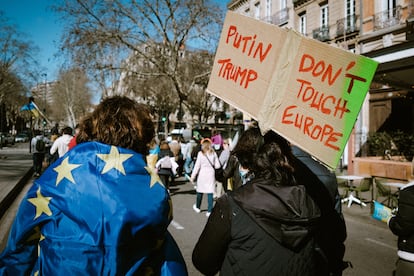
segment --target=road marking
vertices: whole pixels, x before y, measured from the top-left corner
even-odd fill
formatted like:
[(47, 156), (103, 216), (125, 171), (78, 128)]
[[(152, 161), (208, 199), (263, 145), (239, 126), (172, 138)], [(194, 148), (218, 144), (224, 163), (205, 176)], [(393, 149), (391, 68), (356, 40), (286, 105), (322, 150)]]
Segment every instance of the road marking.
[(374, 240), (374, 239), (369, 238), (365, 238), (365, 240), (379, 245), (392, 249), (396, 251), (398, 249), (394, 246), (391, 246), (382, 242)]
[(184, 229), (184, 227), (177, 222), (173, 220), (172, 219), (171, 224), (172, 226), (177, 229), (180, 230)]

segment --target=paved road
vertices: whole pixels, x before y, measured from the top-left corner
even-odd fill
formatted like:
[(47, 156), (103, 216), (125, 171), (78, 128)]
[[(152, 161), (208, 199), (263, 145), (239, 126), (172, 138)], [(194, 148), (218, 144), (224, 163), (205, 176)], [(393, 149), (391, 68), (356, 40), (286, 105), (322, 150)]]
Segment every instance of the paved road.
[[(391, 275), (396, 259), (396, 249), (397, 239), (388, 229), (387, 224), (370, 218), (369, 207), (362, 208), (354, 204), (349, 208), (343, 205), (344, 216), (346, 220), (348, 233), (346, 259), (353, 263), (354, 268), (345, 270), (344, 276), (351, 276), (356, 275), (371, 276)], [(177, 185), (171, 187), (174, 212), (174, 218), (169, 228), (181, 248), (189, 270), (189, 275), (194, 276), (202, 275), (192, 266), (191, 256), (192, 250), (207, 220), (205, 214), (207, 203), (205, 197), (202, 205), (200, 214), (193, 212), (192, 207), (195, 201), (195, 194), (194, 187), (183, 179), (178, 179)], [(0, 150), (0, 198), (6, 194), (6, 190), (15, 185), (24, 176), (31, 166), (31, 156), (27, 144), (21, 144)], [(9, 226), (13, 219), (22, 196), (32, 183), (31, 173), (27, 183), (23, 188), (23, 192), (0, 220), (0, 251), (3, 248)]]

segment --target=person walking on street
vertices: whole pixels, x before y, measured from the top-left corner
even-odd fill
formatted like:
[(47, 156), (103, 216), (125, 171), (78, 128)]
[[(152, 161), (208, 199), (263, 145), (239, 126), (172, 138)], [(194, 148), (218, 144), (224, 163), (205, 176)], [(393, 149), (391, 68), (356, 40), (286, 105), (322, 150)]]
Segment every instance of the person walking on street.
[(11, 230), (6, 248), (0, 255), (0, 275), (164, 275), (187, 276), (188, 272), (182, 255), (175, 241), (167, 229), (172, 219), (172, 204), (170, 196), (154, 170), (147, 166), (145, 158), (148, 153), (148, 146), (155, 134), (152, 116), (146, 106), (126, 97), (114, 96), (102, 100), (92, 113), (86, 116), (80, 124), (80, 131), (78, 135), (78, 144), (63, 157), (49, 166), (41, 177), (35, 180), (20, 205)]
[[(224, 193), (222, 173), (221, 174), (219, 173), (215, 173), (215, 177), (216, 183), (215, 191), (213, 194), (213, 199), (215, 200), (219, 197)], [(212, 136), (211, 140), (212, 142), (212, 146), (215, 152), (219, 159), (219, 163), (221, 170), (221, 172), (223, 171), (223, 165), (221, 162), (220, 157), (223, 150), (222, 144), (215, 144), (213, 141)], [(219, 142), (222, 142), (221, 136), (220, 134), (220, 139), (215, 138), (217, 143), (219, 139)]]
[(236, 190), (244, 184), (254, 176), (249, 172), (249, 168), (252, 163), (252, 159), (257, 151), (260, 144), (263, 139), (263, 137), (258, 127), (251, 127), (243, 132), (233, 150), (232, 150), (226, 166), (223, 171), (223, 177), (227, 179), (231, 178), (232, 186), (232, 191)]
[(33, 161), (34, 177), (39, 177), (42, 172), (43, 164), (44, 158), (45, 160), (46, 144), (48, 143), (47, 138), (45, 138), (40, 130), (35, 130), (34, 132), (35, 136), (32, 138), (31, 143), (31, 149)]
[(156, 164), (156, 167), (158, 171), (158, 175), (160, 176), (162, 182), (169, 191), (170, 188), (170, 181), (173, 177), (173, 165), (171, 159), (175, 158), (173, 153), (170, 149), (168, 142), (164, 140), (160, 142), (160, 150), (158, 154), (158, 160)]
[(191, 179), (190, 178), (191, 172), (192, 172), (193, 162), (191, 155), (193, 149), (196, 145), (196, 143), (193, 138), (190, 138), (189, 140), (182, 144), (181, 150), (182, 148), (182, 153), (184, 160), (184, 175), (187, 180)]
[(51, 142), (53, 142), (59, 137), (61, 133), (59, 131), (59, 124), (57, 123), (55, 123), (54, 128), (53, 126), (50, 133), (51, 137)]
[(200, 209), (202, 201), (203, 194), (207, 194), (208, 208), (206, 215), (207, 217), (210, 215), (213, 208), (213, 194), (215, 190), (215, 169), (220, 168), (219, 159), (212, 146), (211, 140), (208, 138), (204, 138), (201, 142), (201, 150), (198, 152), (197, 157), (191, 176), (191, 182), (195, 183), (194, 182), (197, 177), (196, 190), (196, 202), (193, 206), (194, 212), (200, 213)]
[(263, 145), (253, 159), (250, 169), (256, 176), (244, 185), (231, 193), (226, 194), (218, 199), (211, 215), (196, 244), (192, 254), (192, 260), (195, 267), (205, 275), (216, 275), (220, 270), (220, 275), (244, 275), (317, 276), (315, 257), (315, 242), (314, 235), (317, 230), (320, 213), (319, 209), (311, 197), (307, 195), (305, 187), (296, 183), (294, 178), (293, 167), (288, 163), (279, 146), (275, 142)]
[(414, 275), (414, 200), (414, 182), (411, 182), (400, 189), (399, 193), (398, 212), (387, 221), (390, 229), (398, 238), (398, 259), (396, 263), (396, 268), (394, 272), (394, 276), (409, 276)]
[(57, 152), (59, 158), (63, 156), (69, 149), (69, 143), (73, 137), (72, 134), (72, 128), (70, 127), (64, 127), (62, 131), (62, 135), (55, 140), (52, 145), (50, 149), (50, 154), (53, 155)]
[(319, 230), (315, 236), (317, 244), (317, 250), (320, 254), (317, 255), (317, 276), (342, 276), (343, 270), (351, 266), (350, 262), (344, 261), (345, 249), (345, 241), (347, 237), (346, 224), (342, 213), (341, 202), (341, 198), (339, 194), (337, 181), (335, 173), (329, 170), (305, 151), (301, 150), (298, 146), (292, 145), (284, 138), (270, 129), (264, 136), (265, 143), (273, 142), (277, 143), (286, 157), (294, 168), (294, 176), (297, 183), (305, 187), (307, 193), (319, 207), (321, 214), (319, 221)]
[[(227, 165), (230, 155), (230, 152), (229, 139), (225, 139), (224, 138), (221, 152), (219, 156), (219, 161), (223, 169), (223, 172)], [(228, 191), (228, 179), (223, 176), (222, 183), (222, 188), (224, 189), (224, 193)], [(220, 192), (216, 192), (220, 195), (218, 196), (222, 196)]]
[(76, 138), (79, 132), (79, 124), (76, 124), (75, 128), (75, 132), (73, 136), (68, 145), (68, 150), (71, 150), (75, 145), (76, 147), (77, 141), (76, 143)]

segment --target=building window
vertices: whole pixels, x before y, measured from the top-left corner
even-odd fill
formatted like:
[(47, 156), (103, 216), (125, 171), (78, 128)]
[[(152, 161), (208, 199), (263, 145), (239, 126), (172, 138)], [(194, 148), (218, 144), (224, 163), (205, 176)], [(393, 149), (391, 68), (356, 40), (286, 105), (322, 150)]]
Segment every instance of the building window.
[(391, 11), (396, 8), (396, 0), (382, 0), (382, 11)]
[[(378, 13), (383, 13), (385, 17), (386, 16), (392, 17), (393, 16), (393, 12), (397, 7), (397, 1), (395, 0), (377, 0), (375, 6), (375, 12)], [(411, 2), (411, 1), (412, 0), (408, 1)]]
[(345, 17), (346, 23), (345, 21), (346, 30), (354, 30), (355, 28), (355, 21), (356, 23), (355, 16), (355, 0), (346, 0), (346, 8), (345, 13), (346, 11)]
[(280, 0), (280, 10), (283, 10), (287, 8), (287, 0)]
[(270, 17), (272, 12), (272, 5), (271, 0), (266, 0), (266, 17)]
[(260, 19), (260, 2), (257, 2), (255, 5), (255, 17), (256, 19)]
[(345, 16), (351, 16), (355, 14), (355, 0), (345, 0), (346, 2), (345, 4), (346, 8), (346, 12)]
[(387, 0), (385, 4), (386, 4), (385, 8), (384, 10), (388, 11), (388, 15), (391, 19), (392, 18), (396, 17), (397, 13), (397, 11), (396, 0)]
[(329, 26), (328, 6), (328, 5), (326, 4), (320, 7), (320, 16), (321, 14), (320, 21), (320, 26), (323, 28), (325, 28)]
[(306, 36), (306, 13), (303, 13), (299, 15), (299, 31), (301, 34)]

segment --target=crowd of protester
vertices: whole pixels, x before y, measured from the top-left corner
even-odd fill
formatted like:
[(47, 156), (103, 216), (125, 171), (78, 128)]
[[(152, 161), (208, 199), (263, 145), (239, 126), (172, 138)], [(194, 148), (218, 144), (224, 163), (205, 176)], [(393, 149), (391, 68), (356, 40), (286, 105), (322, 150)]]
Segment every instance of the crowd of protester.
[[(36, 148), (37, 140), (46, 139), (39, 132), (32, 140), (33, 159), (36, 179), (21, 205), (12, 228), (7, 246), (0, 256), (0, 275), (74, 273), (116, 275), (187, 275), (186, 265), (179, 249), (167, 228), (173, 217), (171, 195), (176, 179), (182, 177), (194, 185), (196, 195), (192, 209), (200, 214), (203, 195), (207, 196), (207, 222), (193, 250), (192, 263), (204, 275), (331, 275), (341, 275), (348, 263), (343, 260), (345, 249), (346, 229), (342, 213), (338, 205), (339, 196), (335, 175), (314, 159), (273, 131), (263, 134), (256, 124), (244, 131), (236, 141), (214, 130), (208, 138), (194, 132), (174, 139), (158, 139), (155, 135), (152, 119), (147, 107), (126, 97), (114, 96), (102, 100), (94, 111), (81, 120), (74, 134), (71, 127), (64, 127), (54, 135), (47, 152)], [(46, 153), (54, 157), (47, 166), (42, 166), (38, 160), (45, 160)]]

